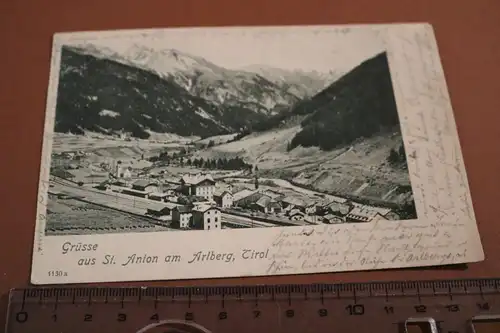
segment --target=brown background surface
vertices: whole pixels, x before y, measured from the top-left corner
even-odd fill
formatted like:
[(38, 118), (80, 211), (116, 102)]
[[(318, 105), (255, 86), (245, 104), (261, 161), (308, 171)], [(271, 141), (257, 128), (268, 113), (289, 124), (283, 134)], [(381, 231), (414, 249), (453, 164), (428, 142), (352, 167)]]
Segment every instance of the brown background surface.
[(384, 1), (380, 0), (347, 1), (319, 0), (298, 1), (288, 0), (232, 0), (142, 0), (95, 0), (79, 1), (57, 0), (0, 0), (0, 152), (1, 156), (0, 185), (0, 294), (5, 294), (10, 288), (27, 286), (29, 282), (35, 215), (35, 206), (52, 36), (56, 32), (90, 30), (190, 26), (322, 24), (414, 22), (430, 22), (434, 27), (450, 92), (477, 217), (487, 258), (484, 262), (471, 264), (467, 267), (417, 270), (412, 269), (369, 272), (308, 275), (289, 277), (236, 279), (201, 281), (183, 281), (159, 282), (155, 284), (179, 284), (293, 283), (479, 277), (500, 277), (500, 224), (497, 220), (500, 215), (500, 83), (500, 0), (477, 0), (473, 1), (405, 0)]

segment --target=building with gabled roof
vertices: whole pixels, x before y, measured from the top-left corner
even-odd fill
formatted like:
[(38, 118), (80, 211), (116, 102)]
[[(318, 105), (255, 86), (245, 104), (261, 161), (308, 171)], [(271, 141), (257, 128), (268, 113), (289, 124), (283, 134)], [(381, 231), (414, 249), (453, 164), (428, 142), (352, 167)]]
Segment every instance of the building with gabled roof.
[(132, 183), (132, 189), (134, 190), (148, 192), (146, 193), (158, 192), (159, 186), (157, 182), (146, 179), (139, 179)]
[(304, 200), (302, 200), (296, 197), (291, 196), (287, 196), (279, 200), (281, 203), (283, 208), (288, 211), (295, 209), (298, 209), (304, 212), (307, 205)]
[(338, 216), (344, 216), (348, 214), (351, 210), (352, 207), (348, 204), (344, 203), (332, 202), (326, 206), (326, 210), (328, 214), (332, 214)]
[(213, 197), (216, 204), (220, 207), (224, 208), (228, 208), (232, 207), (233, 203), (233, 196), (230, 192), (226, 190), (218, 191), (216, 190)]
[(256, 190), (253, 190), (245, 189), (233, 194), (233, 202), (235, 206), (245, 207), (253, 204), (259, 200), (263, 195), (263, 194)]
[(260, 211), (264, 213), (277, 213), (281, 212), (281, 204), (269, 196), (264, 195), (258, 199), (254, 204), (256, 208)]
[(244, 189), (242, 190), (237, 192), (233, 194), (233, 197), (235, 201), (238, 201), (247, 197), (259, 191), (256, 190)]
[(322, 219), (323, 223), (332, 224), (339, 223), (343, 223), (344, 221), (342, 218), (333, 214), (328, 214), (322, 217)]
[(288, 215), (289, 219), (294, 220), (303, 220), (305, 215), (301, 210), (297, 209), (292, 209), (292, 210), (288, 212)]
[(270, 189), (264, 189), (266, 190), (262, 190), (261, 193), (269, 197), (270, 197), (275, 200), (280, 200), (280, 199), (285, 197), (284, 194), (281, 193)]
[(192, 227), (195, 229), (208, 230), (220, 230), (222, 227), (222, 219), (221, 221), (222, 215), (220, 210), (218, 207), (210, 206), (204, 206), (193, 209), (192, 213), (193, 215)]
[(169, 219), (172, 215), (172, 210), (178, 206), (172, 203), (164, 203), (156, 202), (152, 201), (148, 206), (146, 214), (149, 215), (162, 219)]
[(388, 220), (378, 210), (374, 210), (369, 208), (369, 206), (357, 206), (352, 209), (345, 217), (347, 222), (373, 222), (379, 220)]
[(215, 186), (216, 182), (211, 175), (198, 174), (194, 175), (190, 174), (187, 174), (182, 176), (180, 180), (180, 185), (179, 190), (184, 194), (190, 196), (192, 195), (204, 197), (208, 199), (212, 199), (215, 190)]
[(191, 208), (187, 206), (178, 206), (172, 209), (172, 226), (177, 228), (186, 229), (191, 227), (192, 217), (193, 216)]
[(391, 212), (393, 210), (390, 208), (382, 207), (363, 204), (353, 202), (352, 204), (354, 207), (358, 207), (364, 209), (362, 210), (366, 210), (375, 211), (384, 216)]

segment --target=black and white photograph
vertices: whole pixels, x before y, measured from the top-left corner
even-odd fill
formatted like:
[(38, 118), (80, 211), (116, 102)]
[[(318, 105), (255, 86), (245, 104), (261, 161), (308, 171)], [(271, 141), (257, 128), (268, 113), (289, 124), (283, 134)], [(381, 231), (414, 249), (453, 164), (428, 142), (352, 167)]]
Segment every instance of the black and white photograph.
[(456, 127), (432, 27), (425, 24), (377, 25), (179, 28), (69, 32), (55, 33), (52, 49), (41, 162), (31, 280), (35, 284), (264, 276), (440, 265), (477, 261), (484, 257), (481, 246)]
[(130, 39), (119, 36), (70, 41), (61, 46), (53, 133), (45, 231), (46, 235), (72, 235), (256, 228), (353, 223), (371, 223), (378, 220), (406, 220), (417, 219), (405, 148), (391, 76), (391, 68), (384, 45), (370, 29), (344, 32), (326, 44), (321, 39), (304, 36), (285, 36), (279, 43), (249, 35), (238, 39), (181, 36), (177, 38), (152, 32)]

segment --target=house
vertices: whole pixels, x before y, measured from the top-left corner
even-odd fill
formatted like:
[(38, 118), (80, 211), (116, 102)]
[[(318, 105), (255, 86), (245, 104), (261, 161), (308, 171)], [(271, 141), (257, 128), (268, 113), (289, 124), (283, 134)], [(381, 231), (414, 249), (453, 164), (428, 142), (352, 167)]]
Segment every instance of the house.
[(305, 208), (305, 213), (308, 215), (313, 215), (317, 213), (320, 206), (319, 207), (316, 202), (308, 204)]
[(167, 193), (171, 195), (175, 194), (176, 189), (178, 186), (168, 183), (164, 182), (166, 183), (161, 184), (161, 188), (162, 192)]
[(121, 191), (122, 193), (139, 197), (145, 198), (149, 198), (150, 195), (154, 193), (154, 194), (159, 193), (157, 184), (148, 180), (138, 180), (133, 183), (132, 182), (131, 188), (123, 188)]
[(345, 221), (340, 217), (337, 216), (333, 214), (329, 214), (322, 217), (322, 222), (325, 223), (330, 224), (341, 223)]
[(172, 210), (176, 207), (178, 207), (174, 204), (168, 203), (159, 203), (153, 202), (148, 204), (146, 215), (148, 215), (164, 220), (170, 219), (172, 216)]
[(208, 199), (212, 199), (215, 189), (215, 183), (216, 183), (210, 175), (201, 175), (203, 174), (192, 175), (188, 174), (183, 176), (180, 180), (181, 185), (179, 189), (182, 193), (189, 196), (194, 195), (204, 197)]
[(348, 214), (352, 208), (349, 204), (345, 203), (332, 202), (327, 205), (325, 210), (327, 214), (331, 214), (342, 217)]
[(251, 190), (245, 189), (239, 192), (238, 192), (233, 195), (233, 202), (235, 206), (244, 207), (251, 205), (258, 201), (258, 200), (264, 195), (259, 192), (255, 190)]
[(145, 179), (141, 179), (132, 183), (132, 189), (138, 191), (142, 191), (147, 193), (151, 193), (155, 192), (158, 193), (159, 188), (158, 184), (149, 180)]
[(233, 194), (233, 200), (236, 202), (247, 197), (252, 194), (257, 193), (257, 191), (255, 190), (243, 189)]
[(290, 220), (303, 220), (305, 215), (303, 212), (298, 209), (294, 209), (290, 211), (288, 215)]
[(168, 185), (162, 184), (160, 184), (158, 188), (158, 192), (149, 193), (148, 198), (152, 200), (165, 202), (170, 201), (176, 202), (177, 201), (177, 197), (175, 196), (175, 192), (170, 188), (173, 187)]
[(206, 230), (221, 230), (221, 212), (219, 208), (215, 207), (202, 207), (193, 210), (193, 220), (192, 224), (193, 228), (197, 229)]
[(233, 203), (233, 195), (228, 191), (223, 190), (225, 191), (218, 192), (217, 190), (214, 194), (214, 197), (213, 197), (216, 204), (220, 207), (224, 208), (228, 208), (232, 207)]
[(191, 209), (189, 207), (185, 206), (178, 206), (173, 209), (172, 210), (172, 226), (179, 228), (184, 229), (191, 227), (192, 213)]
[(115, 187), (116, 190), (121, 193), (138, 197), (144, 198), (148, 198), (150, 194), (148, 192), (126, 187), (121, 188), (117, 188)]
[(132, 176), (132, 169), (130, 165), (125, 164), (121, 161), (118, 161), (115, 166), (115, 172), (114, 176), (118, 178), (131, 178)]
[(281, 200), (280, 199), (284, 198), (284, 196), (283, 194), (276, 191), (270, 190), (271, 189), (266, 189), (261, 192), (262, 194), (267, 196), (277, 201)]
[(125, 180), (116, 179), (112, 179), (109, 183), (111, 186), (120, 187), (125, 187), (127, 186), (127, 182), (123, 181)]
[(379, 211), (378, 209), (373, 209), (369, 206), (357, 206), (352, 209), (345, 217), (347, 222), (373, 222), (379, 220), (387, 220)]
[(290, 211), (294, 209), (298, 209), (303, 212), (305, 212), (305, 209), (307, 205), (304, 201), (298, 198), (287, 196), (289, 197), (285, 197), (280, 200), (283, 208), (286, 211)]
[(321, 198), (312, 199), (307, 201), (306, 202), (306, 206), (304, 210), (304, 212), (308, 215), (326, 215), (327, 211), (326, 207), (331, 203), (331, 199), (323, 197)]
[(273, 213), (275, 214), (281, 212), (281, 204), (270, 197), (265, 195), (264, 195), (258, 199), (255, 203), (254, 205), (256, 209), (263, 213)]
[(164, 199), (168, 196), (167, 195), (166, 193), (152, 193), (148, 195), (148, 198), (151, 200), (159, 201), (163, 202), (167, 200)]

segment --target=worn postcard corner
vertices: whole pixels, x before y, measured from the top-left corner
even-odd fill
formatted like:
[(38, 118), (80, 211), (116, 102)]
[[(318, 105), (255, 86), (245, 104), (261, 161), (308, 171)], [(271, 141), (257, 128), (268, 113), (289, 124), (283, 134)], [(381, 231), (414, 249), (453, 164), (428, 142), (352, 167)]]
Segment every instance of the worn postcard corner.
[(451, 264), (484, 260), (453, 116), (432, 28), (427, 22), (420, 25), (383, 25), (294, 27), (161, 29), (67, 33), (55, 33), (48, 96), (31, 281), (36, 284), (224, 277), (248, 275), (279, 275)]

